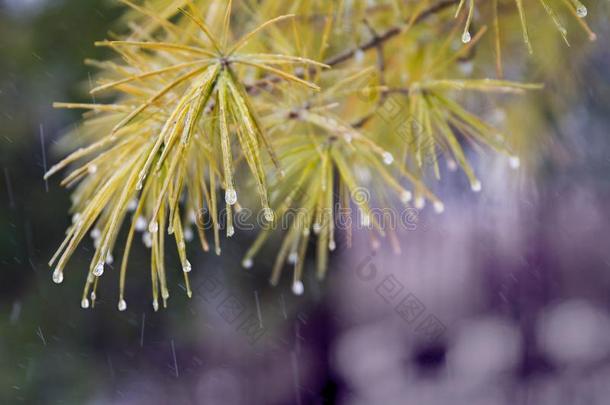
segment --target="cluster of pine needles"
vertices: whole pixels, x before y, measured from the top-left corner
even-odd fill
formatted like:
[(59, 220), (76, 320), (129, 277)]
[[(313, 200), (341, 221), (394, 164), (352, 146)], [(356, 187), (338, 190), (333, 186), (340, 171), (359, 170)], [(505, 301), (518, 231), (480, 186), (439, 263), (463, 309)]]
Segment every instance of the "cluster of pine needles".
[[(520, 164), (509, 138), (460, 103), (470, 93), (521, 93), (541, 86), (496, 79), (465, 78), (458, 67), (485, 35), (486, 25), (471, 36), (471, 25), (477, 6), (492, 7), (496, 27), (504, 12), (498, 10), (498, 1), (409, 1), (243, 0), (239, 1), (201, 0), (120, 0), (128, 9), (124, 19), (128, 32), (95, 44), (117, 53), (111, 60), (86, 60), (99, 71), (92, 95), (106, 103), (56, 103), (56, 107), (87, 110), (79, 127), (64, 138), (74, 152), (49, 170), (47, 178), (67, 167), (75, 168), (61, 183), (73, 189), (72, 225), (51, 263), (55, 283), (62, 283), (69, 258), (89, 236), (95, 248), (88, 270), (81, 303), (83, 309), (95, 305), (98, 284), (113, 268), (114, 253), (121, 249), (119, 310), (126, 310), (125, 284), (131, 246), (139, 238), (150, 251), (150, 272), (154, 310), (170, 298), (165, 252), (171, 244), (177, 251), (188, 296), (192, 295), (189, 279), (192, 267), (187, 257), (187, 244), (197, 238), (203, 250), (221, 254), (221, 237), (232, 237), (237, 230), (232, 217), (246, 206), (259, 210), (266, 225), (244, 258), (243, 267), (251, 268), (264, 245), (277, 232), (282, 236), (270, 281), (277, 285), (286, 267), (290, 267), (293, 292), (301, 295), (308, 248), (315, 242), (315, 270), (319, 279), (325, 277), (330, 253), (337, 248), (336, 233), (352, 231), (336, 227), (338, 210), (354, 217), (353, 221), (382, 238), (390, 233), (371, 212), (376, 207), (402, 206), (423, 209), (428, 201), (439, 214), (445, 207), (428, 186), (427, 173), (440, 178), (440, 160), (463, 170), (475, 192), (482, 188), (464, 148), (487, 148), (506, 156), (515, 168)], [(390, 98), (398, 98), (403, 108), (394, 120), (417, 122), (398, 132), (381, 112)], [(578, 0), (562, 0), (575, 16), (584, 17), (586, 10)], [(524, 0), (515, 0), (529, 49)], [(527, 1), (541, 4), (555, 22), (559, 18), (545, 0)], [(287, 227), (274, 226), (296, 210)], [(200, 225), (204, 215), (211, 222), (210, 230)], [(370, 198), (358, 198), (361, 189), (370, 190)]]

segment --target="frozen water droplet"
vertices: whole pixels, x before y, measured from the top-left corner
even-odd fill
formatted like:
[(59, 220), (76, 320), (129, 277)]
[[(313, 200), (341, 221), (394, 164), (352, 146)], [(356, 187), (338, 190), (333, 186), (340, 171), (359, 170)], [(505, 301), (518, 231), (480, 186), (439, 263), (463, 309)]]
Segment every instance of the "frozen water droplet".
[(515, 170), (521, 167), (521, 161), (519, 157), (517, 156), (511, 156), (509, 160), (509, 164), (511, 168)]
[(190, 273), (192, 271), (192, 267), (191, 263), (187, 260), (186, 260), (183, 266), (183, 272), (186, 273)]
[(577, 13), (578, 17), (583, 18), (587, 17), (588, 13), (588, 9), (583, 5), (581, 5), (577, 7)]
[(332, 251), (336, 250), (336, 242), (333, 240), (332, 239), (329, 243), (329, 250)]
[(264, 207), (263, 213), (265, 220), (269, 222), (273, 222), (274, 220), (274, 213), (271, 208), (267, 207), (265, 209)]
[(229, 205), (235, 205), (237, 202), (237, 194), (236, 190), (230, 188), (226, 190), (225, 195), (225, 202)]
[(412, 199), (413, 197), (411, 192), (407, 190), (403, 190), (400, 196), (401, 202), (405, 204), (409, 203)]
[(81, 308), (86, 309), (88, 309), (90, 305), (89, 300), (87, 298), (83, 298), (81, 302)]
[(99, 262), (96, 266), (93, 271), (93, 275), (97, 277), (101, 277), (103, 275), (104, 271), (104, 264), (103, 262)]
[(382, 156), (383, 158), (383, 160), (386, 165), (390, 165), (394, 162), (394, 158), (392, 154), (389, 152), (384, 152)]
[(482, 189), (482, 184), (478, 179), (471, 184), (471, 188), (473, 192), (477, 192), (477, 193), (481, 191)]
[(415, 208), (419, 209), (423, 209), (426, 205), (426, 201), (424, 197), (418, 196), (415, 200)]
[(52, 278), (54, 283), (59, 284), (61, 284), (62, 283), (64, 278), (63, 273), (64, 272), (59, 269), (56, 269), (53, 273)]
[(123, 312), (124, 311), (127, 309), (127, 304), (125, 300), (123, 299), (119, 300), (119, 301), (117, 306), (119, 311)]
[(249, 258), (247, 258), (242, 261), (242, 265), (245, 269), (249, 269), (253, 267), (253, 260)]
[(98, 169), (97, 165), (93, 164), (91, 165), (89, 165), (87, 169), (89, 174), (95, 174), (98, 170)]
[(438, 201), (434, 203), (434, 209), (436, 213), (440, 214), (444, 212), (445, 208), (444, 204), (442, 202)]
[(320, 224), (319, 223), (315, 223), (314, 222), (313, 227), (314, 234), (318, 235), (321, 231), (322, 228)]
[(304, 286), (303, 282), (299, 280), (300, 281), (295, 281), (292, 286), (292, 290), (295, 295), (300, 296), (304, 293)]
[(469, 32), (465, 32), (462, 37), (462, 42), (465, 44), (467, 44), (471, 42), (472, 38), (470, 33)]
[(151, 234), (157, 233), (159, 229), (159, 226), (157, 222), (155, 221), (153, 221), (149, 223), (148, 229)]

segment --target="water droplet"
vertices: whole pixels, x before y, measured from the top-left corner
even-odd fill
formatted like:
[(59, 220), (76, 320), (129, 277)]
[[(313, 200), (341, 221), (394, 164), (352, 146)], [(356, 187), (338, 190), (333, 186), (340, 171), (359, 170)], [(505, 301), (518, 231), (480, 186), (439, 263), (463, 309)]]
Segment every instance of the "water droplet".
[(148, 229), (151, 234), (157, 233), (159, 229), (159, 226), (157, 222), (155, 221), (151, 221), (149, 224)]
[(227, 229), (227, 237), (229, 237), (229, 238), (233, 236), (234, 236), (235, 232), (235, 230), (233, 226), (229, 226)]
[(434, 209), (436, 213), (440, 214), (444, 212), (445, 211), (445, 207), (443, 203), (439, 201), (438, 201), (434, 203)]
[(383, 160), (386, 165), (390, 165), (394, 162), (394, 158), (392, 154), (389, 152), (384, 152), (382, 156), (383, 158)]
[(93, 275), (97, 277), (101, 277), (103, 275), (104, 271), (104, 263), (100, 261), (96, 266), (93, 271)]
[(101, 231), (97, 228), (95, 228), (91, 231), (90, 236), (93, 240), (96, 240), (100, 238), (101, 236)]
[(237, 194), (236, 190), (230, 188), (226, 190), (225, 195), (225, 202), (229, 205), (235, 205), (237, 202)]
[(125, 300), (123, 299), (119, 300), (119, 301), (117, 306), (119, 311), (123, 312), (124, 311), (127, 309), (127, 304)]
[(583, 18), (587, 17), (588, 13), (588, 12), (587, 8), (583, 5), (581, 5), (577, 7), (577, 13), (578, 17)]
[(108, 255), (105, 261), (107, 265), (112, 265), (114, 261), (114, 258), (112, 254), (108, 254)]
[(415, 208), (422, 210), (426, 205), (426, 201), (424, 197), (418, 196), (415, 200), (415, 204), (414, 202)]
[(482, 191), (482, 184), (478, 179), (471, 184), (471, 188), (473, 192), (478, 192)]
[(142, 232), (146, 230), (147, 226), (147, 222), (144, 217), (140, 216), (136, 219), (135, 226), (135, 230), (139, 232)]
[(169, 227), (168, 225), (168, 233), (169, 235), (173, 235), (174, 233), (174, 228), (171, 224)]
[(88, 173), (92, 175), (96, 173), (98, 170), (98, 169), (97, 165), (93, 164), (91, 165), (89, 165), (87, 169)]
[(93, 303), (96, 299), (96, 294), (93, 290), (90, 295), (91, 300)]
[(146, 247), (150, 249), (152, 246), (152, 236), (150, 233), (146, 232), (142, 234), (142, 241), (145, 246)]
[(289, 256), (288, 257), (288, 262), (291, 264), (296, 264), (298, 259), (298, 254), (295, 252), (291, 252)]
[(253, 267), (253, 260), (249, 258), (247, 258), (242, 261), (242, 265), (245, 269), (249, 269)]
[(336, 250), (336, 242), (333, 240), (332, 239), (329, 243), (329, 250), (332, 251)]
[(511, 156), (509, 160), (509, 164), (511, 168), (515, 170), (520, 168), (521, 164), (521, 161), (519, 157), (517, 156)]
[(449, 171), (453, 172), (457, 171), (458, 167), (457, 163), (452, 159), (447, 161), (447, 167)]
[(465, 32), (462, 37), (462, 42), (465, 44), (467, 44), (471, 42), (472, 38), (470, 33), (469, 32)]
[(413, 197), (411, 192), (407, 190), (403, 190), (400, 196), (401, 202), (405, 204), (409, 203), (412, 199)]
[(273, 222), (274, 220), (274, 213), (271, 208), (267, 207), (263, 209), (263, 213), (265, 220), (269, 222)]
[(190, 273), (192, 271), (192, 267), (191, 263), (187, 260), (186, 260), (183, 266), (183, 272), (186, 273)]
[(314, 223), (313, 226), (313, 230), (316, 235), (320, 234), (322, 228), (320, 224), (318, 223)]
[(292, 286), (292, 291), (295, 295), (299, 296), (303, 295), (304, 291), (304, 286), (303, 282), (299, 280), (300, 281), (295, 281)]
[(83, 298), (81, 302), (81, 308), (86, 309), (88, 309), (90, 305), (90, 303), (88, 299), (87, 298)]
[(186, 228), (184, 232), (184, 238), (187, 242), (191, 242), (194, 238), (194, 233), (191, 228)]
[(72, 217), (72, 222), (73, 224), (77, 224), (80, 220), (81, 218), (81, 214), (79, 213), (75, 213)]
[(159, 304), (157, 299), (154, 299), (152, 303), (153, 308), (156, 313), (159, 309)]
[(52, 278), (54, 283), (59, 284), (61, 284), (62, 283), (64, 278), (63, 273), (64, 272), (59, 269), (56, 269), (53, 273)]
[(136, 210), (138, 204), (138, 200), (136, 199), (132, 199), (128, 204), (127, 208), (128, 210), (128, 211), (132, 212)]

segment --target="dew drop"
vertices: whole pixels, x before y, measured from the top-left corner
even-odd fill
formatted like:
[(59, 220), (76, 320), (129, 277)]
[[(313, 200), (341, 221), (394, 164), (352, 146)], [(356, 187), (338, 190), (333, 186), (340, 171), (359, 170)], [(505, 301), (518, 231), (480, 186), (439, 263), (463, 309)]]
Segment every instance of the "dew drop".
[(329, 243), (329, 250), (332, 251), (336, 250), (336, 242), (333, 240), (332, 239)]
[(415, 200), (415, 208), (419, 209), (423, 209), (426, 205), (426, 201), (424, 197), (418, 196)]
[(469, 32), (465, 32), (462, 37), (462, 42), (465, 44), (467, 44), (471, 42), (472, 38), (470, 33)]
[(146, 247), (150, 249), (152, 246), (152, 236), (150, 233), (146, 232), (142, 234), (142, 241), (145, 246)]
[(296, 264), (298, 259), (298, 256), (296, 252), (292, 252), (288, 257), (288, 262), (291, 264)]
[(227, 189), (225, 193), (225, 202), (229, 205), (235, 205), (237, 202), (237, 193), (234, 189), (230, 188), (231, 189)]
[(112, 254), (108, 254), (108, 255), (105, 261), (107, 263), (105, 264), (112, 265), (114, 262), (114, 258)]
[(140, 216), (136, 219), (135, 228), (135, 230), (139, 232), (142, 232), (146, 230), (147, 226), (147, 222), (144, 217)]
[(87, 169), (88, 173), (92, 175), (96, 173), (97, 173), (98, 169), (97, 165), (93, 164), (91, 165), (89, 165)]
[(316, 235), (320, 234), (322, 228), (320, 224), (318, 223), (314, 223), (313, 226), (313, 231)]
[(299, 296), (303, 295), (304, 291), (304, 286), (303, 282), (299, 280), (300, 281), (295, 281), (292, 286), (292, 291), (295, 295)]
[(93, 290), (90, 295), (91, 301), (94, 302), (95, 302), (96, 298), (96, 294)]
[(477, 193), (481, 191), (482, 189), (482, 184), (478, 179), (471, 184), (471, 188), (473, 192), (477, 192)]
[(96, 240), (100, 238), (101, 236), (101, 231), (97, 228), (95, 228), (91, 231), (90, 236), (93, 240)]
[(186, 273), (190, 273), (192, 271), (192, 267), (191, 263), (187, 260), (186, 260), (183, 266), (183, 272)]
[(63, 273), (64, 272), (59, 269), (56, 269), (53, 273), (52, 278), (54, 283), (59, 284), (61, 284), (62, 283), (64, 278)]
[(269, 222), (273, 222), (275, 217), (274, 213), (271, 208), (267, 207), (265, 209), (264, 207), (263, 213), (265, 220)]
[(159, 226), (157, 222), (155, 221), (153, 221), (149, 223), (148, 229), (151, 234), (157, 233), (159, 229)]
[(227, 237), (229, 237), (229, 238), (233, 236), (234, 236), (235, 232), (235, 230), (233, 226), (229, 226), (227, 229)]
[(128, 211), (132, 212), (136, 210), (138, 203), (137, 199), (133, 199), (127, 204), (129, 205), (127, 207)]
[(119, 301), (117, 306), (119, 311), (123, 312), (124, 311), (127, 309), (127, 304), (125, 300), (123, 299), (119, 300)]
[(159, 303), (157, 299), (154, 299), (152, 303), (153, 308), (155, 312), (158, 312), (159, 308)]
[(406, 204), (410, 202), (410, 200), (411, 202), (413, 197), (411, 192), (407, 190), (405, 190), (401, 192), (400, 198), (402, 203)]
[(581, 6), (578, 6), (576, 11), (578, 16), (578, 17), (583, 18), (587, 17), (588, 13), (588, 12), (587, 8), (583, 5), (579, 5)]
[(187, 228), (184, 232), (184, 238), (187, 242), (191, 242), (194, 238), (194, 234), (192, 230), (193, 229)]
[(394, 158), (392, 154), (389, 152), (384, 152), (382, 156), (383, 160), (386, 165), (390, 165), (394, 162)]
[(438, 201), (434, 203), (434, 209), (436, 213), (440, 214), (444, 212), (445, 211), (445, 207), (443, 203), (439, 201)]
[(249, 269), (253, 267), (253, 260), (249, 258), (247, 258), (242, 261), (242, 265), (245, 269)]
[(361, 49), (357, 49), (354, 54), (354, 58), (356, 62), (356, 63), (360, 64), (364, 61), (365, 55), (364, 51)]
[(103, 262), (99, 262), (93, 271), (93, 275), (97, 277), (101, 277), (103, 275), (104, 271), (104, 264)]
[(136, 186), (136, 191), (141, 191), (143, 188), (143, 183), (142, 181), (138, 181), (138, 182)]
[(90, 305), (90, 303), (88, 299), (87, 298), (83, 298), (81, 302), (81, 308), (86, 309), (88, 309)]

